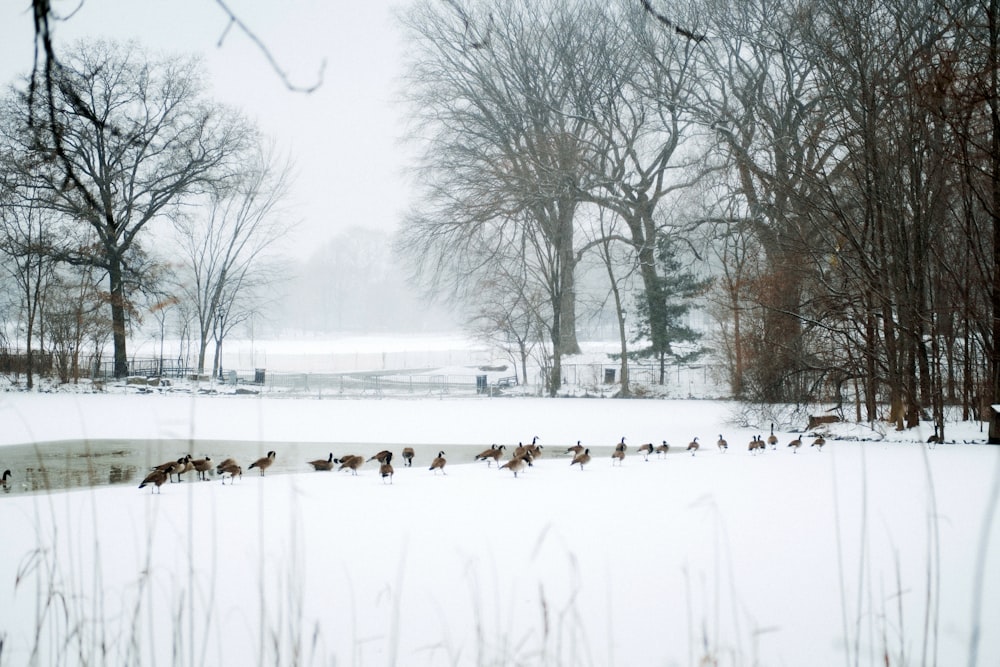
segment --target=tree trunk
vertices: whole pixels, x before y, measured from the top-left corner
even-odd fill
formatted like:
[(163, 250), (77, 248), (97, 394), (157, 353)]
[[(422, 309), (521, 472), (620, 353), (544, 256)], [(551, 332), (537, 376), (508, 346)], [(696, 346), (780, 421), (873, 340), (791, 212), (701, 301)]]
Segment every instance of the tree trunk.
[[(1000, 0), (991, 0), (989, 7), (989, 46), (990, 86), (989, 101), (991, 124), (991, 178), (993, 249), (993, 272), (990, 294), (992, 321), (989, 365), (991, 398), (991, 405), (1000, 404), (1000, 72)], [(1000, 444), (1000, 413), (991, 409), (991, 414), (988, 437), (988, 444)]]
[(126, 312), (123, 277), (120, 258), (114, 253), (109, 253), (109, 270), (110, 298), (112, 314), (112, 328), (114, 352), (114, 377), (119, 379), (128, 375), (126, 324)]
[(576, 313), (575, 272), (576, 258), (573, 241), (574, 236), (573, 219), (576, 208), (575, 202), (566, 202), (559, 206), (559, 220), (560, 232), (558, 237), (559, 275), (559, 312), (559, 337), (561, 353), (571, 355), (577, 354), (581, 352), (576, 333)]

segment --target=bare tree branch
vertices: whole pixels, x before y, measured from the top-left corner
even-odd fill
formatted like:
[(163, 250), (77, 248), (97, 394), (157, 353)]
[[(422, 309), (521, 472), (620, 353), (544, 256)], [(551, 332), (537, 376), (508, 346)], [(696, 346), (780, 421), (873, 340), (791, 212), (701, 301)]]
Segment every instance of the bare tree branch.
[(704, 41), (708, 41), (707, 35), (701, 34), (697, 34), (678, 25), (665, 15), (658, 12), (653, 8), (649, 0), (641, 0), (643, 6), (646, 11), (667, 27), (673, 29), (677, 34), (697, 43)]
[(321, 62), (316, 81), (312, 85), (303, 86), (292, 83), (288, 75), (266, 45), (229, 7), (224, 0), (216, 0), (216, 3), (228, 17), (229, 20), (216, 45), (221, 47), (230, 30), (234, 26), (254, 43), (283, 83), (289, 91), (310, 94), (322, 86), (326, 65), (325, 59)]

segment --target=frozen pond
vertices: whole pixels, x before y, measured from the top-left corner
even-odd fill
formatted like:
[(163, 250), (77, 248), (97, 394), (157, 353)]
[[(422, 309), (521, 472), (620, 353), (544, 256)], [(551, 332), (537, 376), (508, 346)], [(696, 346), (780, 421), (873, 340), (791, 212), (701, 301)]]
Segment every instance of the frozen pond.
[[(402, 443), (386, 444), (275, 442), (270, 443), (216, 440), (191, 441), (187, 440), (72, 440), (7, 446), (0, 450), (0, 469), (11, 469), (14, 475), (2, 489), (4, 493), (31, 493), (114, 485), (138, 485), (153, 466), (191, 454), (193, 458), (210, 457), (216, 464), (226, 458), (235, 458), (244, 467), (244, 475), (257, 473), (247, 469), (250, 463), (272, 449), (276, 451), (276, 458), (266, 475), (309, 472), (313, 470), (308, 461), (327, 458), (331, 452), (336, 459), (348, 454), (363, 455), (366, 459), (386, 448), (394, 453), (393, 465), (397, 468), (404, 466), (400, 451), (408, 445), (415, 450), (413, 468), (427, 467), (439, 451), (444, 451), (449, 464), (471, 463), (483, 448), (483, 444), (451, 445), (406, 444)], [(610, 457), (612, 447), (595, 447), (590, 449), (594, 458)], [(569, 457), (561, 447), (554, 451), (543, 450), (543, 457)], [(181, 477), (185, 482), (197, 482), (197, 472), (191, 471)], [(377, 462), (365, 463), (361, 471), (377, 472)], [(508, 458), (512, 447), (508, 444), (503, 459)], [(209, 479), (219, 480), (212, 470)], [(333, 474), (349, 474), (335, 469)]]

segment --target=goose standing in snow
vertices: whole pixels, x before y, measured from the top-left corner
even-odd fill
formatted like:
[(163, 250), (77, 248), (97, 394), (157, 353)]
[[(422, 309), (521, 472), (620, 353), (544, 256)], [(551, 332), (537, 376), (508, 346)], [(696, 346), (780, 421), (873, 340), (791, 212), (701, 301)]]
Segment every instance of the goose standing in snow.
[(442, 474), (446, 474), (444, 470), (447, 462), (444, 456), (444, 452), (440, 450), (438, 454), (432, 462), (429, 468), (430, 471), (434, 471), (436, 473), (439, 469)]
[(498, 446), (494, 443), (489, 450), (485, 450), (476, 456), (476, 461), (486, 460), (488, 463), (488, 467), (491, 467), (495, 462), (499, 467), (499, 461), (502, 455), (502, 451), (505, 449), (505, 445)]
[(194, 469), (198, 474), (198, 478), (203, 481), (208, 481), (207, 473), (212, 469), (213, 465), (211, 458), (206, 455), (205, 457), (191, 461), (191, 463)]
[(152, 492), (160, 493), (160, 488), (164, 482), (166, 482), (169, 474), (165, 471), (157, 468), (151, 471), (140, 484), (138, 488), (142, 489), (147, 486), (150, 486)]
[(272, 450), (268, 451), (267, 455), (258, 459), (251, 463), (248, 469), (258, 468), (260, 476), (264, 476), (266, 470), (274, 463), (276, 456), (276, 452)]
[(315, 471), (330, 471), (333, 467), (333, 455), (331, 451), (327, 459), (319, 459), (307, 462), (307, 464), (312, 465)]
[(363, 464), (365, 460), (363, 456), (350, 454), (334, 460), (334, 462), (339, 464), (338, 471), (349, 470), (354, 476), (358, 475), (357, 471)]
[(770, 434), (766, 441), (770, 445), (772, 450), (776, 449), (778, 442), (778, 438), (774, 432), (774, 425), (772, 422), (770, 425)]
[(384, 483), (386, 478), (388, 478), (391, 485), (394, 472), (391, 462), (393, 456), (390, 451), (381, 463), (379, 473)]
[(236, 477), (242, 477), (242, 467), (233, 459), (229, 458), (220, 463), (216, 470), (220, 476), (224, 486), (227, 474), (230, 479), (230, 484), (234, 483)]
[(570, 465), (575, 465), (579, 464), (582, 472), (585, 465), (590, 462), (591, 458), (589, 453), (589, 449), (585, 449), (581, 452), (576, 454), (573, 459)]
[(512, 457), (508, 462), (503, 465), (500, 469), (508, 469), (512, 471), (516, 479), (519, 472), (523, 471), (526, 467), (531, 467), (532, 465), (530, 454), (524, 454), (524, 455)]

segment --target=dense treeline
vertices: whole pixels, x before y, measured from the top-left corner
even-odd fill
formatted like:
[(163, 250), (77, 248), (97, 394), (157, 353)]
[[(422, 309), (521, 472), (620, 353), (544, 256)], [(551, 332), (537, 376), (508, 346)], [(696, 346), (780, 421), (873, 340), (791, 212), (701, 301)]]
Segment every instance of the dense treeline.
[(443, 3), (419, 0), (402, 18), (410, 38), (407, 87), (422, 158), (415, 170), (422, 192), (400, 243), (425, 283), (466, 305), (471, 317), (506, 324), (511, 331), (532, 332), (552, 361), (552, 391), (558, 387), (559, 355), (575, 351), (574, 270), (586, 255), (608, 257), (609, 293), (615, 295), (623, 330), (644, 330), (655, 349), (670, 341), (668, 270), (655, 257), (662, 240), (686, 249), (698, 274), (715, 278), (706, 297), (719, 324), (712, 344), (725, 361), (734, 395), (762, 401), (834, 401), (853, 418), (886, 418), (904, 427), (931, 416), (942, 429), (944, 404), (958, 404), (981, 417), (998, 395), (997, 316), (1000, 312), (1000, 119), (998, 115), (998, 2), (925, 0), (826, 0), (659, 3), (634, 0), (559, 2), (477, 0)]

